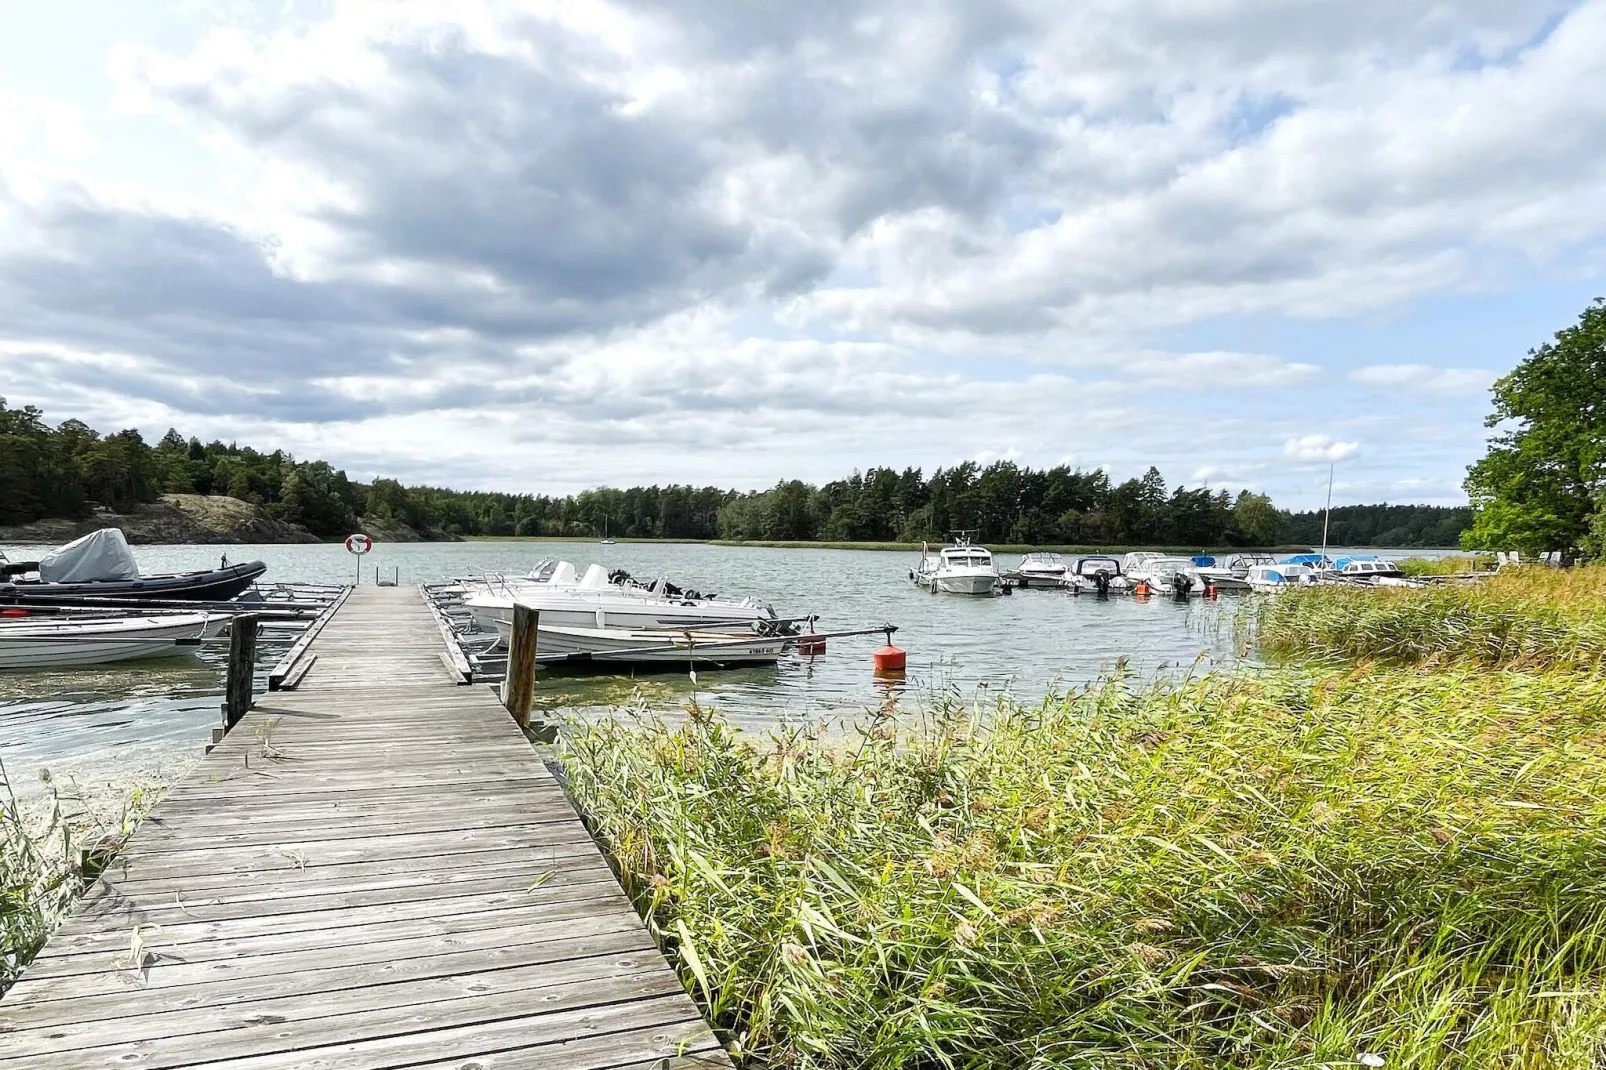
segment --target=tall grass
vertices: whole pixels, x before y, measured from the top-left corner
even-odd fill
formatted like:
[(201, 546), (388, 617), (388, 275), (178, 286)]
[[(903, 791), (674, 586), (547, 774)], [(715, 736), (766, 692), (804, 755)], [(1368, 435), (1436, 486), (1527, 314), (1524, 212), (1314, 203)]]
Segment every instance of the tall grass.
[(1455, 670), (1418, 674), (1363, 671), (1204, 677), (1173, 692), (1133, 692), (1119, 682), (1033, 707), (940, 708), (912, 722), (880, 715), (847, 743), (790, 730), (758, 741), (699, 711), (688, 724), (603, 722), (576, 730), (562, 750), (574, 791), (686, 981), (751, 1065), (783, 1067), (1200, 1067), (1349, 1066), (1374, 1053), (1391, 1066), (1596, 1068), (1606, 1061), (1606, 679), (1565, 674)]
[(144, 786), (132, 788), (117, 814), (105, 818), (85, 803), (72, 784), (57, 785), (47, 773), (41, 774), (42, 790), (24, 802), (0, 763), (0, 993), (4, 992), (32, 959), (57, 925), (66, 917), (86, 878), (100, 870), (154, 803), (156, 792)]
[(1490, 559), (1462, 555), (1452, 555), (1440, 558), (1405, 558), (1395, 562), (1406, 576), (1439, 576), (1460, 575), (1476, 571), (1477, 567)]
[(1465, 664), (1493, 666), (1598, 668), (1606, 654), (1606, 566), (1565, 570), (1531, 568), (1505, 572), (1474, 584), (1420, 588), (1361, 588), (1330, 586), (1290, 590), (1272, 599), (1247, 602), (1240, 623), (1245, 641), (1276, 657), (1374, 660), (1397, 664)]

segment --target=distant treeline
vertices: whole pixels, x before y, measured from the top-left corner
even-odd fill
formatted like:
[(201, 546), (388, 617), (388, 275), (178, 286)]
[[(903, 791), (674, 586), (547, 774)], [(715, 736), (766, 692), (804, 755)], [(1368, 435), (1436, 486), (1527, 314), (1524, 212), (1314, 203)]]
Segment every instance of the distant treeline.
[[(983, 466), (968, 462), (925, 475), (918, 469), (877, 468), (817, 487), (794, 479), (758, 493), (677, 485), (593, 490), (565, 497), (405, 487), (392, 478), (357, 484), (325, 461), (299, 461), (285, 453), (189, 438), (172, 429), (152, 447), (134, 429), (103, 436), (76, 419), (51, 428), (38, 408), (8, 409), (0, 398), (0, 525), (88, 514), (92, 502), (122, 513), (167, 493), (224, 494), (262, 506), (266, 511), (327, 538), (348, 534), (364, 518), (398, 521), (421, 531), (438, 530), (457, 535), (588, 536), (797, 541), (936, 541), (955, 529), (969, 529), (983, 542), (1029, 544), (1248, 546), (1320, 542), (1321, 513), (1283, 513), (1264, 494), (1169, 486), (1157, 469), (1117, 484), (1104, 473), (1063, 467), (1035, 471), (1004, 460)], [(1471, 518), (1468, 510), (1418, 506), (1357, 506), (1334, 509), (1330, 541), (1335, 545), (1451, 546)]]
[[(1334, 546), (1457, 547), (1462, 532), (1473, 525), (1474, 515), (1471, 507), (1438, 507), (1415, 505), (1356, 505), (1333, 507), (1328, 528), (1328, 544)], [(1282, 541), (1291, 544), (1320, 545), (1323, 532), (1323, 512), (1317, 510), (1288, 514), (1285, 518)]]

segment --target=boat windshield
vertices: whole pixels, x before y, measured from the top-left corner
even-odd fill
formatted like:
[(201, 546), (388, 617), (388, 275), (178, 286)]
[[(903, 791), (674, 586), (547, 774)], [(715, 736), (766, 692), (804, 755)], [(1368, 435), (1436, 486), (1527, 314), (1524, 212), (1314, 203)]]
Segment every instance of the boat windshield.
[(1118, 561), (1112, 557), (1084, 557), (1077, 562), (1076, 570), (1079, 575), (1086, 576), (1091, 576), (1102, 570), (1112, 575), (1121, 575), (1121, 567)]
[(1026, 554), (1022, 564), (1052, 565), (1056, 566), (1064, 564), (1061, 554), (1049, 552), (1035, 552)]
[(942, 553), (943, 560), (952, 565), (963, 566), (985, 566), (991, 564), (991, 556), (988, 551), (972, 548), (958, 548), (956, 549), (945, 549)]

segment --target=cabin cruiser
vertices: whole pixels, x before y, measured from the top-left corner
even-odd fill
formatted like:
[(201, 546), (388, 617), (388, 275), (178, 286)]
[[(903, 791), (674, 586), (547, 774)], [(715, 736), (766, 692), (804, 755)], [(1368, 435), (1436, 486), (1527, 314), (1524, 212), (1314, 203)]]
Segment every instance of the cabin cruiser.
[(512, 622), (514, 603), (525, 605), (541, 613), (541, 626), (591, 628), (678, 628), (707, 629), (719, 627), (751, 628), (777, 618), (772, 606), (747, 597), (738, 601), (669, 593), (670, 584), (663, 580), (646, 587), (613, 583), (604, 567), (594, 563), (576, 580), (574, 565), (560, 561), (545, 579), (507, 585), (500, 589), (469, 594), (462, 600), (482, 630), (493, 631)]
[(984, 548), (971, 545), (968, 539), (960, 536), (954, 544), (937, 551), (923, 549), (917, 569), (910, 574), (915, 583), (936, 593), (945, 593), (992, 596), (1001, 588), (1000, 575), (990, 551)]
[(1421, 586), (1420, 582), (1409, 579), (1395, 562), (1373, 558), (1341, 558), (1334, 561), (1334, 567), (1323, 572), (1321, 577), (1324, 581), (1375, 586)]
[(1078, 557), (1070, 570), (1069, 583), (1079, 591), (1106, 593), (1113, 591), (1123, 592), (1130, 589), (1132, 583), (1123, 572), (1121, 564), (1115, 557), (1104, 555)]
[(1273, 562), (1269, 564), (1257, 564), (1250, 567), (1244, 578), (1250, 589), (1259, 593), (1275, 593), (1292, 587), (1313, 585), (1318, 582), (1316, 571), (1309, 566), (1301, 564), (1286, 564)]
[(1065, 585), (1068, 567), (1063, 557), (1059, 553), (1043, 552), (1027, 553), (1015, 571), (1015, 576), (1021, 587), (1060, 587)]

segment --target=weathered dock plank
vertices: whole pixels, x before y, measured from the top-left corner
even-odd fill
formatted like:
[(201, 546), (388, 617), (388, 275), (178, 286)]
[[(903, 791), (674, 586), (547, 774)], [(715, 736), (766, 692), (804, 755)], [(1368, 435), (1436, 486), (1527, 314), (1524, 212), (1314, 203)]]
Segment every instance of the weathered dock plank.
[(395, 1067), (588, 1068), (729, 1066), (729, 1061), (650, 938), (558, 784), (489, 690), (461, 686), (440, 658), (441, 632), (416, 588), (358, 588), (331, 616), (305, 652), (312, 661), (294, 691), (271, 692), (173, 789), (0, 1004), (0, 1069), (101, 1067), (365, 1070)]

